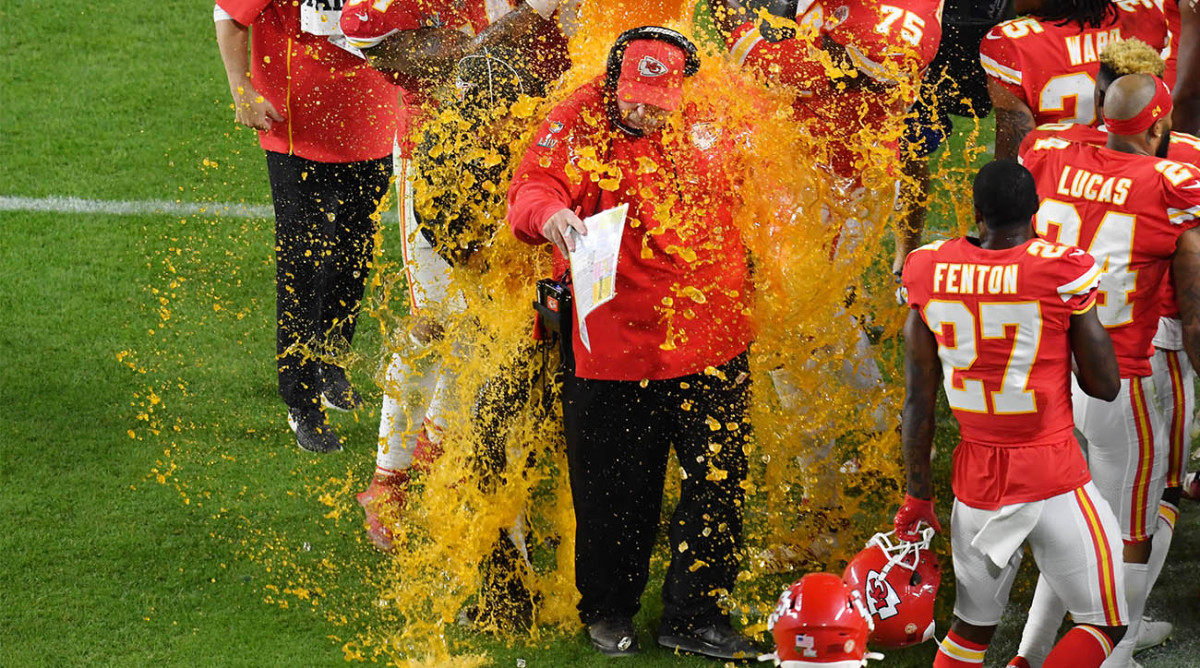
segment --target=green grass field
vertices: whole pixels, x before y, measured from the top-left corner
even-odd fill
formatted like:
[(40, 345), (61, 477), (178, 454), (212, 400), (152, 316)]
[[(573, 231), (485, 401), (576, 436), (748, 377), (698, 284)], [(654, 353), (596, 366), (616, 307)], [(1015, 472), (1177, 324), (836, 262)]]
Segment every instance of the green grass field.
[[(345, 662), (343, 644), (370, 621), (370, 582), (381, 558), (362, 540), (358, 514), (329, 517), (321, 492), (337, 492), (341, 508), (372, 473), (377, 408), (338, 418), (348, 450), (335, 457), (312, 457), (293, 447), (274, 385), (271, 220), (206, 215), (108, 214), (0, 209), (0, 348), (6, 352), (0, 379), (0, 502), (0, 665), (335, 665)], [(136, 5), (108, 0), (84, 3), (12, 1), (0, 5), (3, 77), (0, 93), (0, 198), (72, 197), (107, 201), (269, 204), (264, 161), (251, 132), (235, 128), (213, 36), (210, 2), (174, 0)], [(1177, 624), (1176, 641), (1139, 656), (1144, 666), (1200, 666), (1200, 506), (1185, 505), (1170, 560), (1151, 601), (1150, 613)], [(607, 665), (578, 633), (545, 635), (527, 643), (506, 643), (462, 632), (460, 639), (499, 666)], [(1029, 593), (1021, 588), (988, 663), (1000, 666), (1013, 650)], [(365, 381), (380, 361), (379, 326), (363, 322), (353, 374)], [(707, 666), (715, 663), (651, 650), (622, 666)], [(884, 666), (928, 666), (933, 646), (890, 655)], [(659, 604), (652, 589), (638, 622), (645, 642), (651, 638)], [(306, 599), (279, 590), (321, 588)], [(367, 392), (370, 405), (378, 407), (378, 390)]]

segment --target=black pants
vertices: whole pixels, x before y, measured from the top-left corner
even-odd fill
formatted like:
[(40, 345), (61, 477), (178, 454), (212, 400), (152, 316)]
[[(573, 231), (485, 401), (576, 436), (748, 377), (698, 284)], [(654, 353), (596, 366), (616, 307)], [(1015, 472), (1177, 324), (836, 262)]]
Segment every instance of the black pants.
[(280, 395), (289, 407), (312, 405), (321, 394), (320, 365), (313, 355), (335, 354), (347, 349), (354, 336), (356, 317), (361, 303), (374, 246), (375, 221), (370, 218), (388, 187), (392, 158), (350, 163), (320, 163), (285, 154), (266, 152), (276, 219), (277, 363)]
[(602, 381), (576, 378), (568, 371), (564, 383), (564, 415), (569, 470), (576, 520), (576, 583), (581, 595), (579, 613), (584, 624), (611, 617), (631, 617), (639, 610), (639, 600), (647, 582), (651, 552), (657, 533), (669, 450), (673, 445), (683, 472), (681, 497), (668, 526), (671, 561), (663, 587), (663, 624), (678, 626), (702, 626), (721, 617), (714, 589), (733, 590), (742, 529), (743, 482), (748, 467), (744, 446), (751, 435), (747, 414), (749, 383), (747, 354), (742, 354), (719, 368), (722, 377), (702, 374), (661, 381)]

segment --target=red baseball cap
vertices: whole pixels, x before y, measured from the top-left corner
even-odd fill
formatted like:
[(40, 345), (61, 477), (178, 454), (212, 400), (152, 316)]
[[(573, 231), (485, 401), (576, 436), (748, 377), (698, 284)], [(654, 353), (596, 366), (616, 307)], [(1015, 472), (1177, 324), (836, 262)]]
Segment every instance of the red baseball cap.
[(686, 52), (680, 47), (656, 39), (643, 39), (630, 42), (626, 48), (617, 87), (618, 98), (624, 102), (649, 104), (669, 111), (676, 110), (682, 99), (682, 85), (687, 57)]

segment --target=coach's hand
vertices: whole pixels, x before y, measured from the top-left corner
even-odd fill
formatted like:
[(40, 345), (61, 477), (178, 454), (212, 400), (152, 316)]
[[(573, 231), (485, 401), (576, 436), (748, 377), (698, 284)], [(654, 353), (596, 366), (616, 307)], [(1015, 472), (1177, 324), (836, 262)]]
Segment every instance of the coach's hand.
[(936, 531), (940, 533), (942, 529), (936, 515), (932, 499), (921, 499), (906, 495), (904, 504), (900, 508), (894, 518), (894, 527), (897, 537), (906, 542), (914, 542), (920, 539), (919, 526), (921, 522), (926, 523)]
[(564, 256), (575, 250), (575, 241), (569, 233), (569, 229), (573, 228), (581, 235), (586, 236), (587, 229), (584, 223), (573, 210), (564, 208), (555, 213), (543, 224), (542, 235), (560, 249)]
[(270, 131), (274, 122), (283, 122), (284, 118), (273, 105), (248, 84), (244, 84), (237, 89), (234, 96), (235, 118), (236, 122), (254, 129), (264, 131)]

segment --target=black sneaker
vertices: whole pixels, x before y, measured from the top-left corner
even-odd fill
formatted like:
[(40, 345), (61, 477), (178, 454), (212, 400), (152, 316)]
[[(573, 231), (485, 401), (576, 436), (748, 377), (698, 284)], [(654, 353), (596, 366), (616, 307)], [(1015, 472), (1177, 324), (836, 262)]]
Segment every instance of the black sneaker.
[(298, 446), (307, 451), (318, 453), (327, 453), (341, 451), (343, 447), (340, 439), (328, 422), (324, 413), (320, 408), (288, 408), (288, 424), (295, 434)]
[(587, 634), (592, 645), (596, 650), (608, 656), (631, 656), (641, 653), (636, 633), (631, 619), (625, 618), (610, 618), (600, 620), (587, 626)]
[(658, 638), (658, 644), (669, 649), (722, 659), (747, 660), (757, 659), (761, 651), (750, 639), (733, 629), (727, 618), (708, 625), (694, 628), (677, 627), (665, 622)]
[(347, 378), (345, 370), (337, 366), (330, 365), (322, 367), (321, 377), (322, 383), (322, 404), (325, 408), (343, 412), (353, 411), (362, 407), (364, 403), (360, 394), (356, 391)]

